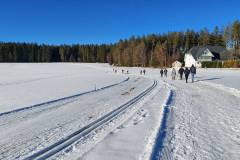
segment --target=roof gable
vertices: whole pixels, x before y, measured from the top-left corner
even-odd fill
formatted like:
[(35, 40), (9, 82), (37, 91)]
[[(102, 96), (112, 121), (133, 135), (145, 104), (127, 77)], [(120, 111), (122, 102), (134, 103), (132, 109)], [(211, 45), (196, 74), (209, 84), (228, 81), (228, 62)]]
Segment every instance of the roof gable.
[(203, 51), (200, 56), (200, 57), (203, 56), (214, 57), (214, 56), (211, 51), (207, 48), (204, 50)]
[(221, 46), (194, 46), (196, 47), (192, 47), (188, 52), (188, 54), (190, 54), (195, 58), (193, 59), (198, 59), (200, 57), (205, 54), (205, 55), (213, 57), (216, 57), (216, 55), (221, 55), (222, 51), (223, 52), (227, 50), (223, 47)]

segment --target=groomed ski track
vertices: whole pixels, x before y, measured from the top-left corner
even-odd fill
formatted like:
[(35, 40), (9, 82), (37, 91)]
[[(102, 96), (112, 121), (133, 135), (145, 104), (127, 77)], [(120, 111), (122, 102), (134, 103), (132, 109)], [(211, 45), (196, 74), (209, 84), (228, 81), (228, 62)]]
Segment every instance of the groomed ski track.
[(81, 140), (81, 138), (85, 136), (94, 130), (107, 123), (115, 118), (121, 114), (125, 111), (130, 107), (138, 102), (145, 96), (151, 92), (157, 85), (157, 81), (155, 79), (153, 83), (149, 88), (148, 88), (144, 91), (132, 99), (106, 115), (100, 118), (86, 126), (75, 132), (63, 139), (44, 149), (26, 158), (26, 160), (37, 159), (37, 160), (41, 160), (46, 159), (52, 156), (68, 147), (75, 142)]
[(97, 92), (113, 87), (121, 84), (125, 82), (129, 81), (130, 78), (128, 76), (126, 79), (120, 82), (113, 84), (100, 88), (96, 88), (96, 89), (81, 93), (57, 99), (45, 102), (33, 105), (32, 106), (22, 107), (18, 109), (6, 112), (0, 113), (0, 117), (3, 116), (19, 112), (29, 110), (36, 109), (34, 108), (46, 107), (50, 105), (53, 105), (60, 102), (69, 103), (75, 100), (75, 98), (77, 98), (84, 95), (95, 92)]

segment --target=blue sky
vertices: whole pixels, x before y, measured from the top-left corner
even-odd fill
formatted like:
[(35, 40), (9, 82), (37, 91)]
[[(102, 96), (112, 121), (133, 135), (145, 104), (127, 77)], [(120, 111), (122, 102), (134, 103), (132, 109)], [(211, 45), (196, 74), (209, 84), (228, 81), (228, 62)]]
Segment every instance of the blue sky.
[(121, 39), (128, 38), (133, 35), (144, 35), (154, 33), (162, 33), (170, 31), (182, 31), (188, 28), (198, 30), (204, 27), (211, 29), (216, 25), (221, 26), (240, 18), (240, 0), (6, 0), (1, 0), (0, 19), (0, 41), (13, 42), (32, 42), (52, 44), (74, 44), (79, 43), (83, 44), (92, 43), (113, 43)]

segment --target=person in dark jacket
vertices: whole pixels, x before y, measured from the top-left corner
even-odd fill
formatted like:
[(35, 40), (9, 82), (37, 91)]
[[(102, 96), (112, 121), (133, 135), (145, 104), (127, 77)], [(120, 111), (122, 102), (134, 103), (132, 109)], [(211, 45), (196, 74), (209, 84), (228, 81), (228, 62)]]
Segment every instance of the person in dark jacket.
[(182, 78), (184, 71), (183, 67), (181, 67), (178, 72), (180, 76), (180, 80), (182, 80)]
[(193, 64), (190, 68), (190, 71), (192, 79), (192, 84), (194, 81), (194, 77), (196, 73), (196, 68)]
[(166, 78), (167, 76), (167, 71), (168, 73), (167, 69), (164, 69), (164, 74)]
[(190, 70), (186, 67), (184, 71), (186, 82), (187, 83), (188, 83), (188, 79), (190, 72)]
[(163, 77), (163, 69), (160, 70), (161, 77)]
[(144, 76), (146, 74), (146, 70), (144, 68), (143, 72)]

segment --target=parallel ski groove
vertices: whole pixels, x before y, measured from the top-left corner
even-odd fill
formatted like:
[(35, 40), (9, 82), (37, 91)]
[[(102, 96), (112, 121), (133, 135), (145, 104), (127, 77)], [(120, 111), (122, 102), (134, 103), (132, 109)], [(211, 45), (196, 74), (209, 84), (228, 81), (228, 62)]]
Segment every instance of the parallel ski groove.
[(94, 130), (105, 124), (113, 119), (128, 108), (139, 101), (141, 99), (153, 90), (157, 85), (157, 81), (154, 81), (154, 82), (151, 86), (141, 93), (129, 101), (102, 117), (93, 122), (77, 131), (68, 136), (61, 140), (42, 150), (33, 154), (25, 159), (26, 160), (30, 160), (34, 159), (41, 160), (46, 159), (52, 156), (61, 151), (88, 134)]
[(41, 107), (51, 104), (58, 102), (59, 102), (72, 99), (77, 97), (91, 93), (100, 91), (105, 89), (110, 88), (117, 85), (121, 84), (129, 80), (130, 79), (128, 76), (128, 78), (120, 82), (110, 85), (94, 90), (89, 91), (73, 95), (57, 99), (41, 103), (26, 107), (20, 108), (21, 109), (16, 109), (14, 110), (1, 113), (0, 112), (0, 117), (6, 115), (22, 111), (33, 109), (39, 107)]

